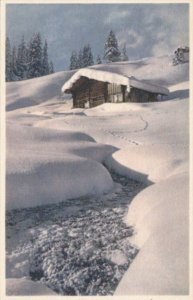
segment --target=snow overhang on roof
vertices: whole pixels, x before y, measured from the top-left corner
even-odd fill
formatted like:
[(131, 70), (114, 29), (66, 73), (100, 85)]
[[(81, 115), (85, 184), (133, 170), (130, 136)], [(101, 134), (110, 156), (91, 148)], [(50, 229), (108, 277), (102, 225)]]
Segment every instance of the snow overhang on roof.
[(81, 69), (74, 74), (67, 82), (63, 85), (62, 90), (63, 93), (68, 92), (66, 93), (70, 92), (73, 87), (73, 86), (81, 77), (85, 77), (90, 79), (94, 79), (94, 80), (112, 83), (115, 83), (119, 85), (129, 86), (129, 78), (125, 76), (115, 73), (99, 70), (94, 69), (84, 68), (85, 69)]
[(116, 83), (114, 84), (122, 85), (127, 87), (127, 91), (130, 92), (130, 87), (134, 87), (143, 90), (150, 92), (160, 94), (167, 95), (169, 94), (169, 90), (163, 87), (151, 84), (138, 80), (134, 77), (128, 77), (124, 75), (119, 74), (100, 70), (85, 68), (78, 71), (63, 85), (62, 90), (63, 93), (71, 93), (72, 90), (74, 85), (81, 77), (85, 77), (89, 79), (111, 83)]

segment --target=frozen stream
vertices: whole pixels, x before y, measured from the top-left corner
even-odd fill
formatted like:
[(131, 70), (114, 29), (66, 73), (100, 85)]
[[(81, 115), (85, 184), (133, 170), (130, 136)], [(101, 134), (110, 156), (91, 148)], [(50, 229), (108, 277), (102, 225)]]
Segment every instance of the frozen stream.
[(29, 277), (33, 280), (40, 281), (58, 293), (64, 295), (112, 295), (118, 283), (134, 258), (138, 251), (130, 242), (130, 237), (133, 233), (133, 229), (124, 225), (123, 218), (127, 210), (128, 205), (136, 194), (146, 186), (128, 178), (111, 173), (114, 181), (117, 187), (113, 193), (102, 196), (82, 197), (77, 199), (73, 199), (57, 204), (25, 209), (15, 210), (7, 212), (7, 277)]

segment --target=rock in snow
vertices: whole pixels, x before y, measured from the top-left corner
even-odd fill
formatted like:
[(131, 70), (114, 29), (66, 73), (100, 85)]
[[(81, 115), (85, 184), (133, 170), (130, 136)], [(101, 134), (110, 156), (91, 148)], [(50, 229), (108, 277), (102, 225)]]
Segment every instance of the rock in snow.
[[(70, 198), (91, 194), (103, 194), (113, 190), (114, 186), (111, 176), (101, 163), (103, 163), (118, 173), (144, 182), (150, 185), (135, 197), (125, 217), (125, 222), (129, 225), (135, 225), (135, 235), (132, 240), (140, 249), (139, 253), (122, 279), (115, 292), (116, 295), (135, 295), (140, 294), (151, 295), (187, 295), (189, 291), (188, 262), (188, 239), (189, 235), (188, 224), (188, 184), (189, 166), (188, 147), (189, 143), (188, 128), (188, 91), (189, 87), (188, 78), (188, 63), (172, 66), (170, 57), (150, 58), (134, 62), (124, 62), (95, 66), (91, 68), (143, 79), (155, 84), (167, 86), (171, 91), (166, 102), (148, 103), (123, 103), (119, 104), (107, 103), (89, 110), (83, 109), (74, 110), (70, 109), (71, 101), (62, 101), (60, 90), (63, 84), (72, 76), (74, 72), (62, 72), (36, 79), (12, 83), (8, 83), (7, 88), (7, 197), (6, 201), (7, 209), (20, 208), (58, 202)], [(24, 293), (30, 294), (30, 289), (26, 291), (25, 279), (13, 279), (12, 283), (8, 280), (8, 294), (17, 295), (24, 289)], [(124, 264), (124, 255), (118, 252), (118, 261), (115, 252), (111, 258), (117, 263)], [(48, 290), (36, 288), (37, 294), (47, 294)], [(26, 264), (21, 264), (23, 272), (26, 273)], [(14, 276), (22, 276), (19, 269)]]

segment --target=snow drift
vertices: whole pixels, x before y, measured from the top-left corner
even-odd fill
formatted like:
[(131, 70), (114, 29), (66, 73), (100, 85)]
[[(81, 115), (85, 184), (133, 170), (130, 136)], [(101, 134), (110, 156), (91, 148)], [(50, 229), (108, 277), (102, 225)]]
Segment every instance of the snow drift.
[(106, 192), (113, 188), (113, 182), (107, 170), (100, 164), (115, 148), (108, 146), (96, 144), (92, 138), (82, 133), (67, 131), (40, 129), (27, 126), (14, 125), (11, 124), (7, 126), (7, 143), (8, 147), (7, 158), (7, 176), (6, 180), (7, 200), (7, 209), (35, 206), (56, 202), (71, 198), (78, 197), (88, 194), (98, 194)]
[(33, 106), (44, 102), (50, 100), (55, 100), (57, 101), (62, 99), (61, 91), (61, 87), (64, 81), (69, 79), (75, 71), (68, 71), (66, 72), (62, 72), (56, 73), (46, 76), (39, 78), (35, 78), (27, 80), (7, 83), (6, 92), (6, 110), (9, 111), (24, 107)]
[(133, 242), (141, 249), (130, 268), (125, 274), (115, 293), (117, 295), (133, 294), (152, 295), (187, 295), (189, 291), (189, 262), (188, 258), (189, 254), (189, 237), (188, 233), (189, 229), (188, 184), (188, 174), (182, 173), (160, 182), (146, 189), (137, 196), (129, 209), (129, 213), (127, 217), (126, 222), (135, 226), (136, 233)]

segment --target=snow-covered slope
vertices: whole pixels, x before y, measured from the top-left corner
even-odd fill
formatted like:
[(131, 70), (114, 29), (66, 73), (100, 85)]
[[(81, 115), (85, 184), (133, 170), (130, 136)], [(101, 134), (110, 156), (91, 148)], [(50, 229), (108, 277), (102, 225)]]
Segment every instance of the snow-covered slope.
[(14, 110), (20, 108), (36, 105), (44, 102), (50, 100), (61, 101), (63, 97), (62, 98), (61, 91), (61, 87), (64, 81), (69, 79), (74, 73), (74, 71), (68, 71), (66, 72), (60, 72), (39, 78), (31, 79), (23, 81), (7, 83), (6, 94), (6, 107), (7, 111)]
[[(187, 63), (175, 66), (172, 65), (172, 56), (162, 56), (164, 57), (152, 58), (148, 58), (133, 62), (121, 62), (97, 65), (90, 67), (90, 69), (95, 69), (119, 74), (130, 77), (133, 76), (140, 80), (144, 80), (151, 83), (168, 87), (188, 80), (189, 74), (189, 64)], [(50, 75), (35, 79), (31, 79), (23, 81), (7, 83), (7, 93), (6, 106), (8, 111), (20, 108), (34, 105), (46, 102), (50, 100), (61, 101), (65, 97), (61, 93), (61, 88), (66, 81), (76, 72), (74, 71), (66, 71), (64, 72), (60, 72)]]
[(179, 174), (170, 177), (155, 184), (141, 192), (135, 199), (131, 205), (126, 220), (129, 224), (133, 224), (137, 233), (133, 238), (133, 242), (141, 249), (139, 253), (130, 268), (125, 274), (115, 293), (117, 295), (133, 294), (152, 295), (187, 295), (189, 290), (189, 265), (188, 252), (189, 242), (188, 237), (189, 227), (188, 180), (188, 173), (179, 172)]
[(166, 86), (171, 90), (167, 101), (155, 103), (131, 103), (113, 104), (107, 103), (91, 109), (70, 109), (71, 101), (62, 102), (60, 91), (63, 84), (73, 74), (61, 72), (38, 79), (8, 84), (7, 93), (7, 157), (7, 208), (25, 207), (60, 201), (69, 198), (83, 195), (108, 192), (114, 188), (113, 182), (108, 172), (101, 163), (103, 162), (117, 173), (126, 175), (151, 185), (136, 196), (125, 215), (125, 222), (129, 225), (134, 225), (136, 233), (132, 240), (141, 250), (131, 266), (125, 274), (116, 291), (116, 295), (146, 294), (165, 295), (188, 294), (188, 214), (189, 128), (188, 118), (189, 114), (188, 95), (189, 88), (188, 75), (189, 63), (172, 66), (171, 57), (150, 58), (135, 62), (116, 63), (92, 67), (142, 79)]
[(134, 76), (138, 79), (150, 81), (153, 83), (164, 86), (169, 87), (169, 86), (180, 82), (189, 80), (189, 71), (188, 73), (189, 64), (184, 64), (178, 65), (174, 67), (172, 64), (172, 56), (160, 56), (162, 57), (157, 57), (145, 58), (141, 60), (130, 62), (121, 62), (113, 63), (106, 65), (98, 65), (91, 68), (95, 68), (112, 72), (116, 72), (123, 75), (130, 76)]

